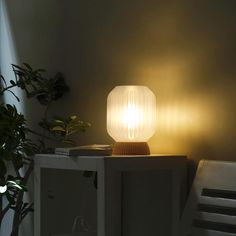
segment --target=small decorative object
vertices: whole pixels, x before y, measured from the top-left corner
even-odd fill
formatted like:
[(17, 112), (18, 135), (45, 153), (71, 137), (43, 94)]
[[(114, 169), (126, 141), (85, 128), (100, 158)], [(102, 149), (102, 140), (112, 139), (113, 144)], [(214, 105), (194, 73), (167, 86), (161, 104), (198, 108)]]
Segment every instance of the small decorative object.
[(113, 149), (113, 155), (149, 155), (150, 151), (149, 147), (147, 143), (148, 139), (154, 135), (156, 128), (156, 98), (154, 94), (148, 87), (144, 86), (116, 86), (109, 94), (107, 100), (107, 130), (109, 134), (116, 142)]

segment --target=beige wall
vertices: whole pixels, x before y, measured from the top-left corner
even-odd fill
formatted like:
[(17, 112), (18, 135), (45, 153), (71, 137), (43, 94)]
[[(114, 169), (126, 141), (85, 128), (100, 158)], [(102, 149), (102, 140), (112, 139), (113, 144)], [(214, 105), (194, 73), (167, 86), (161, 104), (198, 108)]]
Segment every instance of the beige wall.
[[(106, 131), (106, 96), (114, 86), (124, 84), (143, 84), (149, 86), (157, 96), (158, 106), (158, 128), (156, 134), (149, 142), (153, 153), (181, 153), (186, 154), (192, 159), (210, 158), (215, 159), (236, 159), (236, 126), (235, 122), (236, 110), (236, 54), (236, 0), (198, 0), (194, 1), (138, 0), (83, 0), (79, 1), (41, 0), (24, 0), (18, 1), (8, 0), (10, 18), (20, 61), (26, 61), (34, 66), (47, 68), (49, 72), (62, 71), (65, 75), (71, 88), (71, 92), (60, 104), (55, 106), (51, 113), (78, 113), (82, 118), (91, 122), (93, 127), (84, 135), (80, 135), (79, 143), (99, 143), (112, 142)], [(35, 124), (41, 113), (33, 111), (31, 117)], [(33, 105), (29, 104), (28, 109), (32, 110)]]

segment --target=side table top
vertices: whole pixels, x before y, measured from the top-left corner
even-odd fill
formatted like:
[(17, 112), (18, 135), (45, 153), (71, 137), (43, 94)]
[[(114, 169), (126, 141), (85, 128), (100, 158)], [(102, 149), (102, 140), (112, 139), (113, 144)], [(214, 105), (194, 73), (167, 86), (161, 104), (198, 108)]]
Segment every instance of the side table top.
[(35, 167), (44, 168), (68, 169), (87, 170), (96, 171), (100, 168), (105, 166), (109, 166), (116, 169), (123, 170), (153, 169), (176, 168), (187, 164), (187, 157), (183, 155), (176, 155), (168, 154), (170, 155), (162, 154), (155, 154), (147, 156), (143, 155), (117, 156), (119, 155), (113, 156), (78, 156), (74, 157), (62, 155), (54, 154), (37, 154), (34, 159), (35, 161)]

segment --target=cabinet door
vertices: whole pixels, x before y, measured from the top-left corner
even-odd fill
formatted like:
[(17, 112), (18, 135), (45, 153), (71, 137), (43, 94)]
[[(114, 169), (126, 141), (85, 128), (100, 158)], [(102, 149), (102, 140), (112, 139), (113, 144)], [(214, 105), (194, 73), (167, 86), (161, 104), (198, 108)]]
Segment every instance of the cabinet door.
[(70, 236), (74, 235), (89, 236), (96, 236), (97, 220), (97, 192), (93, 183), (93, 179), (84, 177), (82, 171), (72, 170), (66, 170), (48, 169), (42, 168), (41, 171), (41, 219), (41, 231), (40, 236)]
[(172, 213), (172, 175), (171, 171), (165, 170), (160, 170), (156, 171), (140, 171), (124, 172), (123, 177), (123, 236), (145, 236), (143, 235), (154, 236), (161, 235), (170, 236), (172, 235), (172, 231), (171, 227), (173, 222)]

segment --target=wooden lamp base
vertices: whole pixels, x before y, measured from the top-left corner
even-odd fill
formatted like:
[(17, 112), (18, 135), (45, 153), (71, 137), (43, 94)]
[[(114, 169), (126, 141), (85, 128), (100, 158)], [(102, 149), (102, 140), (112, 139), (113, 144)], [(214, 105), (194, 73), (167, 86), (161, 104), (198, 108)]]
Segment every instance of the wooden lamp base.
[(147, 142), (116, 142), (114, 145), (112, 155), (150, 155), (150, 150), (148, 145)]

